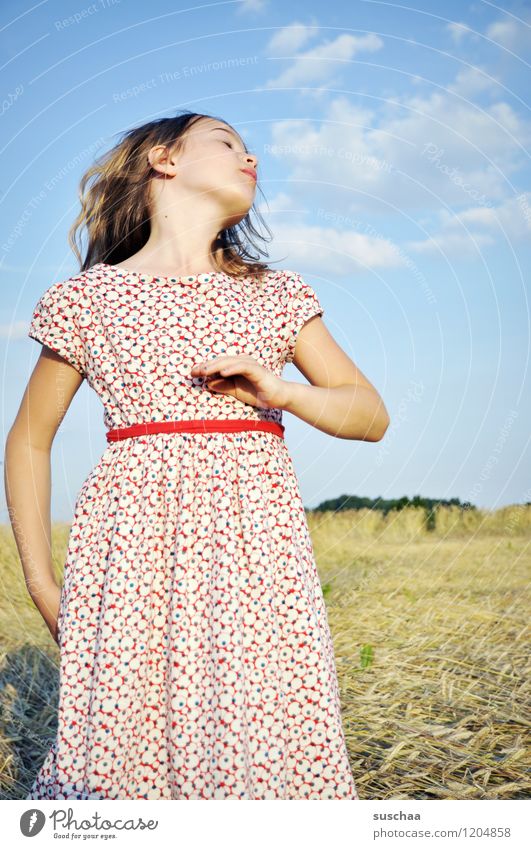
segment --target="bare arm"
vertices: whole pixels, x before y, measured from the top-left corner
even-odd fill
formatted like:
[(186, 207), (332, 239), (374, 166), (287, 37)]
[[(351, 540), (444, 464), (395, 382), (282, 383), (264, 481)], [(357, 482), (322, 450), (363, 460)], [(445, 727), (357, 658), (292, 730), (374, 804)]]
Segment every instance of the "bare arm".
[(390, 419), (382, 399), (375, 388), (337, 343), (319, 316), (313, 316), (300, 330), (297, 338), (293, 362), (312, 385), (288, 381), (288, 396), (283, 408), (324, 432), (340, 438), (379, 442), (385, 435)]
[(83, 380), (83, 376), (64, 359), (44, 345), (24, 393), (16, 418), (7, 436), (5, 451), (4, 477), (7, 505), (28, 591), (44, 619), (53, 637), (57, 640), (57, 618), (59, 610), (60, 590), (54, 578), (51, 544), (51, 518), (50, 514), (51, 484), (50, 457), (53, 440), (73, 398)]

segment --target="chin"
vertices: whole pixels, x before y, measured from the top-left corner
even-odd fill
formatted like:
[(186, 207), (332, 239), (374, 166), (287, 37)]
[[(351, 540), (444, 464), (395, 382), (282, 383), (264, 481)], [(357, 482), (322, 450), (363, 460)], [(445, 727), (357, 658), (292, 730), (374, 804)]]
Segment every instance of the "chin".
[(238, 185), (231, 188), (223, 192), (226, 211), (229, 216), (239, 216), (239, 219), (243, 218), (250, 210), (254, 201), (255, 194), (254, 190), (250, 191), (246, 186), (242, 187)]
[(231, 227), (237, 224), (247, 215), (251, 208), (251, 205), (247, 205), (243, 210), (243, 208), (238, 212), (228, 212), (225, 218), (224, 228)]

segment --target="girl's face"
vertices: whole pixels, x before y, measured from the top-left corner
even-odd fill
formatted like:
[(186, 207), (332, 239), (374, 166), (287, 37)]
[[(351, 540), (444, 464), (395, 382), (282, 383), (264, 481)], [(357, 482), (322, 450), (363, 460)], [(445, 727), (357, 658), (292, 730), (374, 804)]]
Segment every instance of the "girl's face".
[(249, 171), (256, 173), (258, 159), (254, 154), (246, 152), (245, 145), (238, 133), (228, 124), (212, 118), (201, 118), (185, 132), (183, 149), (173, 157), (177, 168), (176, 174), (179, 185), (197, 192), (215, 196), (222, 202), (225, 213), (237, 223), (248, 212), (254, 201), (257, 182)]

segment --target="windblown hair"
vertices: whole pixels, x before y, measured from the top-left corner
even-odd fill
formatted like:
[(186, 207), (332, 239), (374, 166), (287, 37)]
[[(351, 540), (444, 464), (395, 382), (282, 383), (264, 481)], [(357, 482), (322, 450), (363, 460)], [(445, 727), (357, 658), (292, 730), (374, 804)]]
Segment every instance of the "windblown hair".
[[(79, 193), (81, 210), (69, 232), (69, 242), (80, 263), (80, 272), (99, 262), (118, 265), (143, 247), (149, 238), (151, 226), (150, 183), (153, 173), (147, 154), (153, 146), (163, 144), (177, 152), (183, 148), (185, 131), (201, 118), (214, 118), (228, 124), (225, 120), (203, 113), (184, 111), (178, 115), (149, 122), (125, 132), (121, 141), (100, 157), (85, 173), (80, 182)], [(252, 238), (264, 243), (268, 240), (255, 228), (250, 215), (252, 209), (272, 239), (271, 231), (254, 205), (237, 225), (221, 230), (211, 247), (213, 264), (216, 269), (235, 277), (255, 275), (259, 278), (270, 269), (266, 262), (259, 262), (259, 256), (269, 256)], [(88, 243), (85, 258), (75, 242), (77, 236), (81, 247), (80, 232), (84, 226), (88, 232)]]

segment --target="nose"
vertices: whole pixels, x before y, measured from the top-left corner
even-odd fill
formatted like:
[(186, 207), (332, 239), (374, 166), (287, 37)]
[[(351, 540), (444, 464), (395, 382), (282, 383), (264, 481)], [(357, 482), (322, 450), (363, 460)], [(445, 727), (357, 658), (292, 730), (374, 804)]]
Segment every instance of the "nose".
[(245, 159), (246, 159), (246, 163), (256, 170), (257, 168), (258, 163), (258, 159), (256, 155), (252, 154), (248, 153), (250, 154), (246, 154)]

